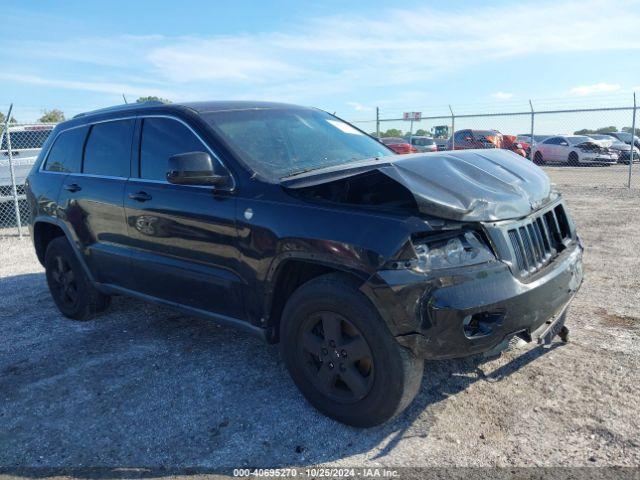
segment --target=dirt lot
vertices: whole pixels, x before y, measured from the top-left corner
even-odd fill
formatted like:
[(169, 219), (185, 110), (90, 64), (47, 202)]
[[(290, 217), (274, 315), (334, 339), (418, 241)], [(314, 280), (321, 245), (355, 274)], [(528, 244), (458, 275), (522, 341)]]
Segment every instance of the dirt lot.
[(381, 427), (365, 430), (346, 427), (317, 414), (304, 400), (288, 377), (275, 348), (239, 333), (134, 300), (117, 297), (108, 313), (90, 323), (74, 323), (61, 317), (48, 294), (42, 270), (33, 253), (29, 238), (0, 240), (0, 466), (7, 470), (20, 466), (198, 466), (213, 470), (223, 466), (304, 466), (324, 463), (348, 466), (419, 466), (640, 465), (640, 256), (640, 190), (573, 188), (564, 189), (587, 250), (585, 258), (586, 280), (571, 309), (568, 320), (573, 341), (547, 350), (522, 345), (487, 363), (478, 359), (427, 363), (420, 396), (402, 416)]

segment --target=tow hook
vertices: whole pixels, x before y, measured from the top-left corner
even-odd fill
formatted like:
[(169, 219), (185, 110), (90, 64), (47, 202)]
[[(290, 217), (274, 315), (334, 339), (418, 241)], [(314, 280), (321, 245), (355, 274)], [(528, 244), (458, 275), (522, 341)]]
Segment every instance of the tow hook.
[(554, 338), (558, 336), (563, 343), (567, 343), (569, 340), (569, 328), (565, 325), (566, 309), (559, 317), (552, 321), (549, 321), (541, 327), (542, 332), (537, 335), (537, 343), (543, 345), (544, 348), (549, 348)]

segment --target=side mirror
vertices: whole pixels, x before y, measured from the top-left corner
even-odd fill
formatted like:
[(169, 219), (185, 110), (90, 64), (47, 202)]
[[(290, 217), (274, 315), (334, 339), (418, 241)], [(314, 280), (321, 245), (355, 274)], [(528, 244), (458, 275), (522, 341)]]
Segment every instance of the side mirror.
[(220, 185), (226, 182), (228, 178), (228, 173), (220, 171), (221, 168), (218, 164), (213, 162), (211, 156), (205, 152), (186, 152), (188, 153), (176, 154), (169, 158), (169, 171), (166, 176), (168, 182), (173, 184), (186, 185), (208, 185), (215, 186)]

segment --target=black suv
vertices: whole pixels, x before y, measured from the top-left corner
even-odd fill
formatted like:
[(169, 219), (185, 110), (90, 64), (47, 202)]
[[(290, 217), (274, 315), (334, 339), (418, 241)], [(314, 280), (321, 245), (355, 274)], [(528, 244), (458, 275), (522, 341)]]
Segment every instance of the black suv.
[(81, 321), (106, 308), (112, 295), (124, 294), (156, 302), (250, 332), (269, 342), (280, 342), (281, 354), (297, 386), (315, 407), (334, 418), (354, 426), (370, 426), (383, 422), (404, 409), (417, 393), (423, 373), (423, 359), (460, 357), (502, 348), (514, 335), (547, 343), (558, 333), (566, 334), (565, 309), (582, 282), (582, 248), (564, 204), (541, 169), (502, 150), (463, 151), (399, 156), (373, 138), (336, 117), (319, 110), (283, 104), (252, 102), (210, 102), (181, 104), (142, 103), (86, 113), (58, 125), (45, 144), (27, 182), (33, 242), (56, 305), (65, 316)]

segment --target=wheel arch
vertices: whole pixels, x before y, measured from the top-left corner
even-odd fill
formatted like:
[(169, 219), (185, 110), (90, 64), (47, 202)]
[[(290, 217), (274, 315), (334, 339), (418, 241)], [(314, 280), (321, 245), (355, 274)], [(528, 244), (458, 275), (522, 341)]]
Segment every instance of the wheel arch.
[(364, 284), (371, 275), (367, 272), (333, 262), (313, 254), (287, 254), (273, 263), (266, 278), (267, 288), (263, 306), (264, 318), (264, 326), (270, 330), (269, 341), (276, 344), (279, 340), (279, 329), (282, 312), (287, 301), (290, 297), (300, 286), (317, 277), (331, 273), (340, 273), (350, 278), (359, 285)]
[(65, 237), (71, 246), (77, 258), (90, 281), (95, 285), (95, 280), (88, 267), (71, 234), (64, 222), (49, 217), (43, 218), (35, 218), (32, 224), (32, 239), (38, 260), (44, 267), (44, 261), (46, 250), (48, 245), (54, 238)]

